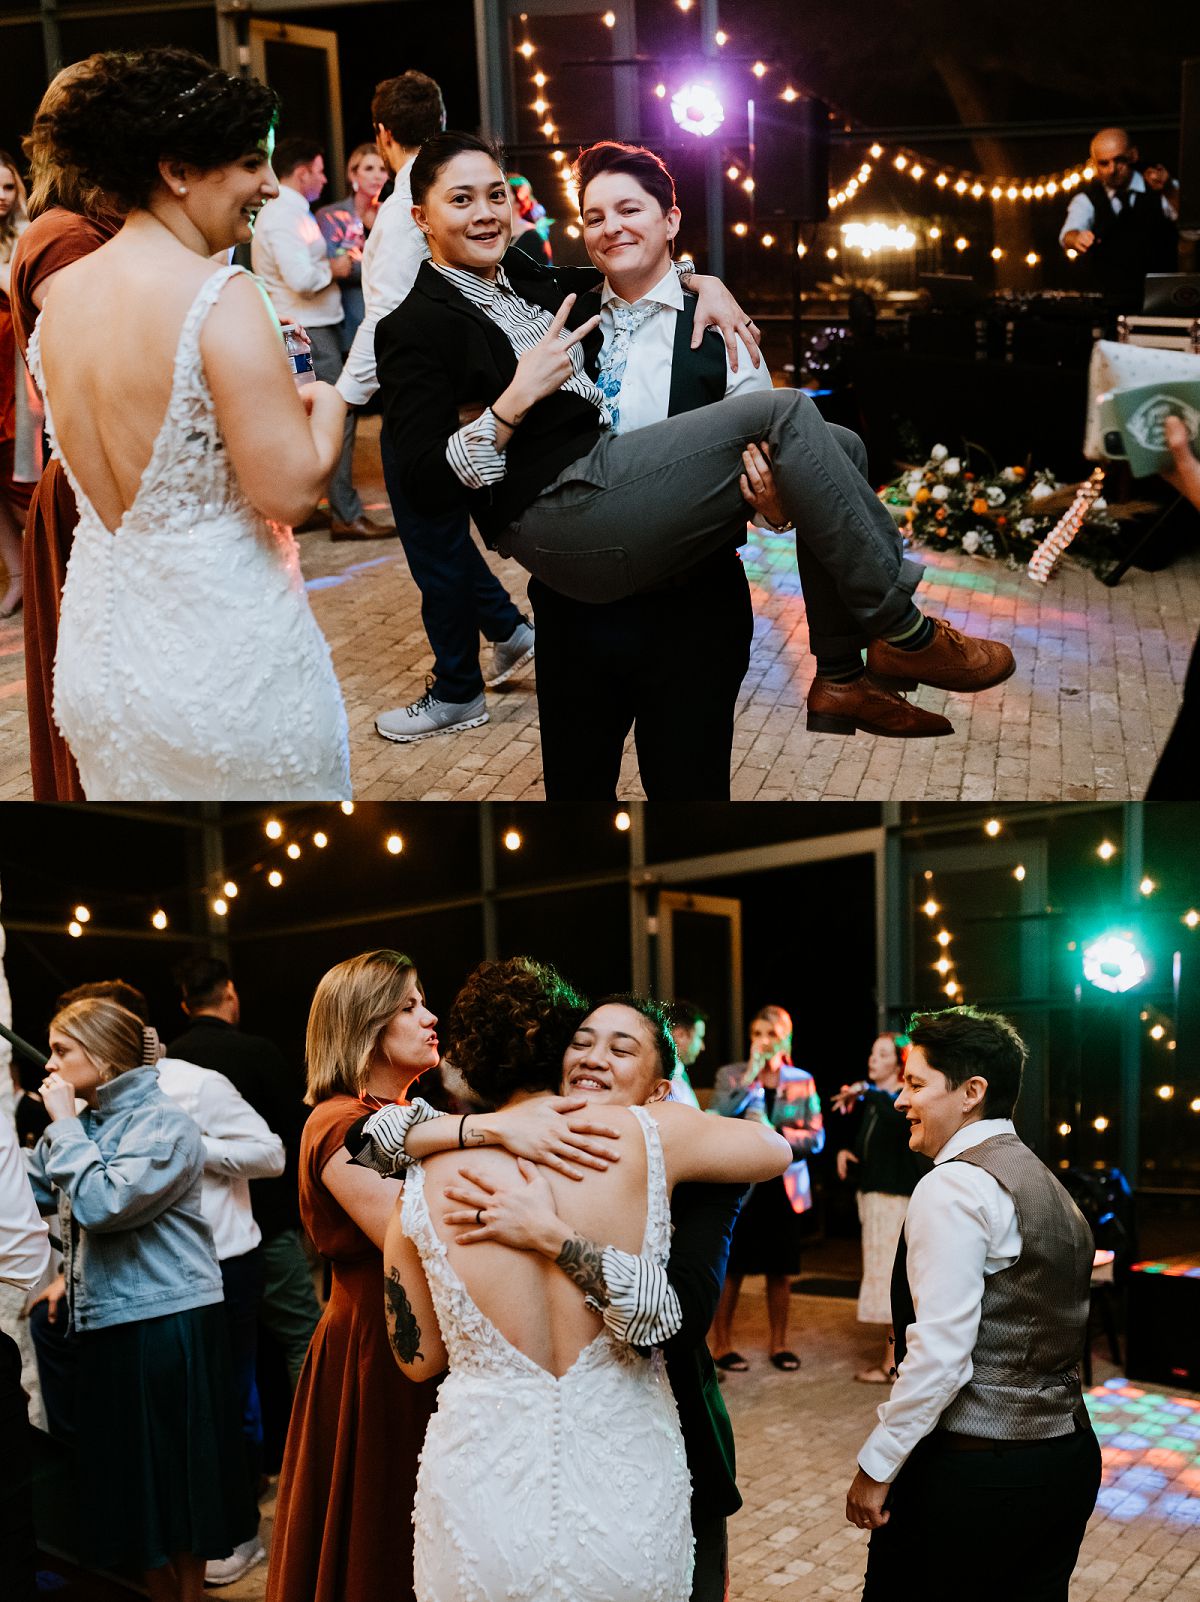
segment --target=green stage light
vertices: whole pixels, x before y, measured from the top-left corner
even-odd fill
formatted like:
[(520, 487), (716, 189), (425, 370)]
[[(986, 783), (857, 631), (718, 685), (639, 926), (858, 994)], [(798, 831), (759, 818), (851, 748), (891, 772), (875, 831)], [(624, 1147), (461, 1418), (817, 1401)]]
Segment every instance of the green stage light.
[(1111, 993), (1124, 993), (1142, 982), (1148, 973), (1144, 957), (1127, 931), (1107, 933), (1085, 945), (1083, 955), (1083, 972), (1085, 979), (1098, 988)]

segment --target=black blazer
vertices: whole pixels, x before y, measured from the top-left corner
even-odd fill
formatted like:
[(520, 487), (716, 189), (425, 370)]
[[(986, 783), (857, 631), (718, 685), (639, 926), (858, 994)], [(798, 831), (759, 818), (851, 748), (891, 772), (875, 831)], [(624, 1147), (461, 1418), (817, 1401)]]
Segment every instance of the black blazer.
[(671, 1209), (674, 1234), (666, 1273), (678, 1296), (683, 1314), (682, 1328), (664, 1347), (668, 1379), (676, 1399), (693, 1486), (692, 1515), (726, 1517), (743, 1505), (736, 1483), (733, 1431), (706, 1340), (725, 1278), (733, 1229), (748, 1188), (726, 1184), (684, 1183), (675, 1188)]
[[(403, 491), (416, 512), (431, 516), (465, 505), (489, 546), (573, 460), (586, 456), (601, 435), (598, 410), (580, 396), (561, 390), (535, 404), (515, 432), (506, 452), (507, 475), (499, 484), (479, 491), (468, 491), (448, 465), (445, 454), (448, 438), (459, 429), (459, 406), (489, 406), (509, 386), (518, 361), (503, 331), (428, 263), (423, 263), (408, 298), (378, 324), (374, 342), (383, 406), (384, 425), (393, 444)], [(598, 292), (591, 300), (584, 291), (598, 291), (600, 280), (593, 269), (541, 268), (523, 253), (510, 250), (503, 261), (515, 289), (531, 302), (556, 312), (569, 292), (580, 294), (567, 323), (576, 328), (598, 309)], [(594, 364), (601, 341), (598, 329), (584, 343), (585, 354)]]

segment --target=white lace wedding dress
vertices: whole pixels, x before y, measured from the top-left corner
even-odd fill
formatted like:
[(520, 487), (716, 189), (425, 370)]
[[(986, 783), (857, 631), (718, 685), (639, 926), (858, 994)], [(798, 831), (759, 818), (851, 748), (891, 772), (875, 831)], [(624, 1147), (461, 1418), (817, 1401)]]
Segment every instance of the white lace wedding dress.
[[(88, 799), (346, 799), (350, 794), (347, 723), (327, 644), (309, 609), (292, 531), (267, 522), (249, 505), (227, 458), (198, 345), (205, 317), (237, 267), (219, 269), (202, 285), (180, 331), (168, 408), (134, 501), (114, 533), (103, 524), (60, 451), (47, 401), (46, 426), (80, 511), (65, 582), (54, 677), (54, 716), (76, 759)], [(29, 345), (30, 368), (44, 396), (38, 321)]]
[[(407, 1177), (402, 1216), (404, 1228), (421, 1254), (451, 1366), (421, 1453), (415, 1509), (415, 1588), (418, 1602), (686, 1602), (691, 1586), (690, 1483), (674, 1400), (659, 1355), (643, 1357), (602, 1331), (558, 1379), (512, 1346), (469, 1298), (430, 1219), (419, 1164)], [(645, 1135), (648, 1158), (647, 1221), (641, 1254), (665, 1262), (670, 1240), (669, 1205), (658, 1129), (648, 1112), (633, 1108)]]

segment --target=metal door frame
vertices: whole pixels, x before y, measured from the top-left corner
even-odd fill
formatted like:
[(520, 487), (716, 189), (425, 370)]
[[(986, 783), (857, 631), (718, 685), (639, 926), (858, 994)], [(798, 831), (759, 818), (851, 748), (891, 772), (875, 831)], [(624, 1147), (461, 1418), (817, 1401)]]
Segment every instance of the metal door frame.
[(249, 19), (247, 39), (247, 62), (252, 74), (266, 84), (265, 44), (270, 41), (295, 44), (324, 51), (328, 92), (329, 148), (326, 152), (326, 171), (333, 199), (339, 194), (344, 183), (345, 157), (337, 32), (333, 30), (307, 27), (261, 15), (254, 15)]
[(650, 931), (656, 934), (656, 992), (661, 997), (672, 998), (675, 993), (675, 946), (673, 916), (676, 911), (696, 912), (727, 919), (730, 931), (730, 966), (728, 995), (731, 1040), (735, 1042), (744, 1035), (744, 1005), (742, 971), (742, 902), (736, 898), (662, 889), (658, 892), (656, 913)]

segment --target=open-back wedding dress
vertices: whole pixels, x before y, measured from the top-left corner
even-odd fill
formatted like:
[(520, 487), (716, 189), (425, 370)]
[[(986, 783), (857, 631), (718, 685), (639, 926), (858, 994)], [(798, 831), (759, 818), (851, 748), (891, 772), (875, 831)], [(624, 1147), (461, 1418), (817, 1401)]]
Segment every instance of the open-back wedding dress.
[[(469, 1297), (432, 1223), (424, 1192), (424, 1173), (418, 1164), (407, 1177), (401, 1221), (421, 1255), (451, 1366), (421, 1454), (415, 1510), (415, 1588), (419, 1602), (686, 1602), (691, 1586), (690, 1483), (674, 1400), (658, 1353), (645, 1358), (603, 1330), (558, 1378), (509, 1343)], [(670, 1247), (669, 1203), (659, 1131), (649, 1112), (634, 1107), (647, 1147), (647, 1216), (641, 1254), (665, 1263)]]

